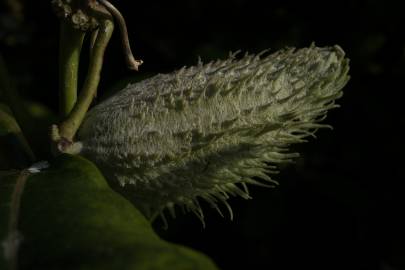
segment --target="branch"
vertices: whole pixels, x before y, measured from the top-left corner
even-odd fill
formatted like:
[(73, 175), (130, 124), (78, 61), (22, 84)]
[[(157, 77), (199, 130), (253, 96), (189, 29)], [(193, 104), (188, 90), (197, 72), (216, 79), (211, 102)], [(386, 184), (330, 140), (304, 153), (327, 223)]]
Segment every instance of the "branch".
[(106, 0), (99, 0), (115, 18), (117, 20), (118, 24), (121, 34), (122, 45), (123, 47), (124, 53), (128, 68), (132, 70), (138, 71), (139, 67), (143, 62), (142, 60), (136, 60), (133, 55), (130, 45), (126, 23), (124, 18), (118, 9), (109, 2)]
[(98, 34), (91, 53), (88, 73), (82, 89), (78, 98), (78, 100), (73, 109), (66, 120), (59, 125), (59, 133), (62, 138), (72, 142), (75, 134), (83, 120), (88, 109), (96, 93), (100, 78), (100, 73), (102, 68), (104, 53), (112, 34), (114, 27), (113, 21), (105, 20), (101, 24)]
[(85, 32), (75, 29), (66, 22), (61, 21), (60, 38), (59, 71), (59, 108), (61, 117), (63, 118), (67, 117), (75, 105), (77, 98), (78, 68), (79, 70), (80, 55), (85, 35)]
[[(116, 17), (120, 27), (127, 62), (130, 68), (136, 70), (142, 64), (142, 60), (135, 60), (132, 54), (129, 43), (125, 21), (121, 14), (112, 4), (105, 0), (53, 0), (52, 3), (57, 15), (61, 18), (62, 29), (61, 44), (61, 73), (60, 77), (61, 81), (61, 114), (67, 118), (60, 124), (52, 126), (51, 135), (52, 147), (55, 154), (62, 152), (74, 154), (79, 152), (80, 147), (80, 143), (74, 143), (73, 139), (83, 120), (97, 92), (103, 61), (104, 53), (112, 34), (114, 28), (114, 24), (112, 18)], [(77, 85), (77, 70), (84, 36), (86, 32), (92, 33), (90, 44), (90, 59), (88, 71), (83, 87), (76, 101)], [(79, 33), (79, 30), (85, 33)], [(75, 33), (74, 29), (78, 29)]]

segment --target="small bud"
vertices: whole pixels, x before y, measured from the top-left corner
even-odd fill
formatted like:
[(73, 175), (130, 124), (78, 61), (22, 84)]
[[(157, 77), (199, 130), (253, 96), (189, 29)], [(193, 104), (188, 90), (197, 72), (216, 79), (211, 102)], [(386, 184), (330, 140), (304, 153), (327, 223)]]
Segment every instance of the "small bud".
[[(203, 214), (198, 200), (205, 200), (221, 213), (217, 203), (223, 203), (233, 215), (227, 200), (230, 195), (250, 198), (246, 184), (271, 186), (278, 183), (268, 176), (277, 172), (276, 165), (291, 161), (298, 154), (287, 152), (290, 144), (304, 142), (306, 137), (313, 135), (317, 129), (329, 126), (318, 123), (325, 118), (327, 110), (336, 107), (334, 100), (342, 96), (341, 90), (348, 80), (348, 62), (339, 46), (322, 48), (312, 46), (301, 50), (288, 49), (279, 51), (266, 57), (250, 55), (238, 59), (232, 54), (229, 59), (182, 69), (170, 74), (160, 74), (136, 84), (129, 85), (114, 96), (95, 107), (89, 112), (78, 134), (83, 146), (82, 154), (95, 162), (112, 182), (125, 195), (148, 217), (153, 218), (167, 208), (170, 214), (174, 216), (174, 205), (193, 212), (203, 221)], [(259, 177), (263, 181), (256, 181), (253, 177)]]

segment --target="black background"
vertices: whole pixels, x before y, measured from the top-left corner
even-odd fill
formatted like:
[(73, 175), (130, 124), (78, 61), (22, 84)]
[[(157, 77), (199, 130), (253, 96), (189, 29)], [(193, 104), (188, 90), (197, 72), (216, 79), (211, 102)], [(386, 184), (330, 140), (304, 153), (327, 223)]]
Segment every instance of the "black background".
[[(155, 224), (156, 230), (166, 239), (198, 249), (209, 255), (223, 269), (304, 269), (405, 269), (405, 235), (404, 208), (405, 204), (404, 141), (405, 118), (403, 112), (404, 102), (403, 98), (405, 71), (405, 10), (401, 1), (251, 1), (245, 0), (225, 1), (199, 0), (177, 1), (112, 1), (122, 12), (126, 18), (135, 55), (146, 61), (138, 74), (125, 69), (117, 30), (107, 52), (100, 90), (100, 97), (122, 84), (122, 80), (137, 80), (161, 72), (168, 72), (183, 66), (196, 64), (199, 55), (205, 61), (226, 57), (230, 51), (242, 50), (257, 53), (270, 47), (272, 51), (285, 47), (305, 47), (313, 41), (319, 46), (339, 44), (351, 60), (351, 79), (344, 91), (344, 96), (339, 102), (341, 108), (331, 111), (326, 122), (334, 126), (334, 130), (320, 130), (317, 139), (292, 148), (302, 154), (295, 164), (283, 167), (282, 173), (276, 177), (281, 186), (273, 189), (251, 187), (252, 200), (247, 201), (237, 198), (231, 200), (235, 216), (234, 221), (221, 217), (205, 204), (206, 228), (190, 214), (169, 221), (169, 230), (163, 231), (159, 222)], [(49, 1), (28, 1), (24, 2), (23, 20), (18, 22), (1, 1), (0, 27), (1, 51), (20, 91), (30, 99), (43, 102), (56, 111), (57, 89), (58, 21), (53, 14)]]

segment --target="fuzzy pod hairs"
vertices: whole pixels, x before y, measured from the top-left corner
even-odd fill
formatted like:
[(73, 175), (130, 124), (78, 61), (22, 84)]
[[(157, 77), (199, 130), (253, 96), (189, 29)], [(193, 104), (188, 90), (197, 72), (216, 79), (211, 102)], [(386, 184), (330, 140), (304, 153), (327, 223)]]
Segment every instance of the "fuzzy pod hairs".
[(270, 186), (278, 183), (269, 176), (276, 173), (278, 164), (292, 161), (298, 154), (289, 152), (288, 148), (291, 144), (304, 142), (306, 137), (312, 136), (317, 129), (329, 126), (320, 123), (325, 117), (328, 110), (337, 107), (334, 101), (342, 96), (342, 89), (348, 80), (349, 61), (339, 46), (319, 48), (313, 45), (308, 48), (282, 50), (266, 56), (258, 55), (246, 55), (238, 60), (235, 54), (226, 59), (181, 69), (169, 74), (160, 74), (138, 83), (129, 85), (112, 97), (93, 108), (88, 114), (77, 136), (83, 145), (82, 154), (96, 163), (106, 175), (112, 185), (128, 198), (148, 217), (152, 219), (160, 214), (164, 220), (166, 211), (174, 217), (176, 204), (182, 210), (194, 212), (203, 222), (204, 216), (199, 202), (204, 199), (222, 215), (219, 205), (221, 203), (228, 209), (232, 219), (232, 210), (227, 201), (230, 195), (250, 199), (247, 184)]

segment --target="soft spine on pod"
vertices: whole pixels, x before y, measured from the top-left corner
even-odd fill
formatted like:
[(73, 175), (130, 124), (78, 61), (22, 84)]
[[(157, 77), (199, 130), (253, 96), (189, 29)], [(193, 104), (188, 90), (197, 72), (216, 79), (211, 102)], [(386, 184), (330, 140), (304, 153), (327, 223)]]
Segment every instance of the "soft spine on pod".
[[(325, 118), (327, 110), (338, 106), (333, 102), (342, 95), (341, 90), (348, 81), (349, 60), (344, 57), (344, 51), (338, 46), (321, 48), (313, 46), (299, 50), (285, 49), (264, 57), (260, 55), (246, 55), (239, 60), (234, 53), (227, 59), (182, 69), (170, 74), (160, 74), (138, 83), (129, 85), (114, 96), (94, 107), (88, 114), (79, 132), (78, 138), (83, 144), (83, 154), (98, 164), (112, 184), (127, 197), (150, 219), (160, 214), (165, 221), (164, 210), (175, 216), (175, 204), (187, 211), (192, 211), (203, 221), (203, 214), (198, 200), (205, 200), (222, 215), (217, 203), (222, 202), (228, 209), (232, 219), (232, 211), (227, 201), (230, 195), (238, 195), (246, 199), (250, 198), (246, 184), (271, 186), (277, 183), (268, 176), (277, 172), (277, 164), (290, 161), (299, 154), (287, 152), (290, 144), (305, 142), (305, 137), (313, 135), (318, 128), (329, 127), (318, 122)], [(252, 178), (257, 176), (262, 182)]]

